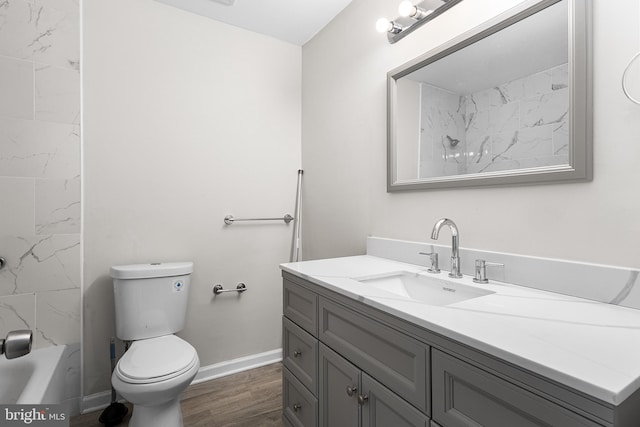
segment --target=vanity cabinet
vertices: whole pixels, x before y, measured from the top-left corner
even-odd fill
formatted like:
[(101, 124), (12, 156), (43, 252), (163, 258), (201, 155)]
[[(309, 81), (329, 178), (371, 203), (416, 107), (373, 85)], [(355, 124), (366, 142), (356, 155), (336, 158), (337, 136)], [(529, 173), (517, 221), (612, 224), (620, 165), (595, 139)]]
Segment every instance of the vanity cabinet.
[(285, 281), (283, 293), (283, 411), (285, 422), (292, 426), (353, 427), (384, 426), (429, 427), (429, 418), (425, 413), (429, 407), (427, 380), (429, 350), (428, 346), (370, 318), (351, 311), (293, 282)]
[(640, 420), (640, 393), (636, 393), (618, 406), (614, 406), (438, 334), (363, 303), (283, 271), (284, 282), (283, 301), (283, 413), (287, 426), (352, 427), (399, 427), (403, 426), (438, 427), (598, 427), (639, 427)]

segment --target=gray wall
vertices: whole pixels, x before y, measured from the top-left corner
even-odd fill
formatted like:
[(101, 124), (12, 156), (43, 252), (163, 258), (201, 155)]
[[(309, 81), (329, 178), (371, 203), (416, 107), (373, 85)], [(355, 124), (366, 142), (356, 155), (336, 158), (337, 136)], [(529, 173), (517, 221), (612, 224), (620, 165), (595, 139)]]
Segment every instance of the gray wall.
[[(514, 0), (490, 2), (464, 1), (393, 46), (384, 37), (372, 28), (378, 16), (396, 17), (397, 0), (355, 0), (336, 19), (303, 48), (303, 166), (305, 170), (304, 224), (305, 254), (307, 259), (364, 253), (366, 235), (412, 240), (427, 241), (435, 220), (445, 216), (454, 219), (460, 228), (462, 246), (482, 249), (640, 268), (640, 226), (640, 199), (636, 196), (640, 173), (637, 163), (640, 156), (640, 107), (627, 100), (621, 90), (620, 81), (625, 64), (640, 49), (639, 6), (636, 0), (619, 0), (614, 8), (606, 0), (594, 0), (594, 180), (590, 183), (448, 190), (386, 194), (386, 72), (518, 3)], [(442, 242), (447, 243), (448, 235), (442, 235)]]
[[(281, 282), (278, 264), (288, 260), (292, 227), (277, 223), (223, 225), (224, 216), (275, 216), (293, 213), (297, 172), (300, 166), (301, 47), (296, 46), (191, 14), (151, 0), (85, 0), (84, 5), (84, 174), (85, 178), (84, 369), (84, 396), (109, 389), (108, 339), (114, 334), (113, 293), (109, 270), (111, 265), (160, 261), (191, 261), (195, 263), (186, 327), (180, 335), (195, 346), (203, 366), (281, 348)], [(250, 289), (240, 297), (227, 294), (214, 299), (211, 288), (218, 282), (231, 289), (241, 280)]]

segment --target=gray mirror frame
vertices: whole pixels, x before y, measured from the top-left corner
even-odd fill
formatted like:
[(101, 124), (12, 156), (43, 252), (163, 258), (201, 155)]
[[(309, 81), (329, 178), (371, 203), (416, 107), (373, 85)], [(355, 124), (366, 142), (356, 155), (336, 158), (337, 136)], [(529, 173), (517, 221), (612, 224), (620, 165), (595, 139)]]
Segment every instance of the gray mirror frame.
[(387, 73), (387, 192), (504, 185), (517, 185), (591, 181), (593, 177), (593, 157), (592, 24), (592, 6), (590, 0), (568, 0), (569, 9), (569, 106), (570, 140), (569, 165), (494, 172), (402, 181), (394, 181), (396, 174), (395, 140), (396, 130), (396, 80), (505, 28), (545, 8), (564, 0), (530, 0), (519, 5), (441, 46)]

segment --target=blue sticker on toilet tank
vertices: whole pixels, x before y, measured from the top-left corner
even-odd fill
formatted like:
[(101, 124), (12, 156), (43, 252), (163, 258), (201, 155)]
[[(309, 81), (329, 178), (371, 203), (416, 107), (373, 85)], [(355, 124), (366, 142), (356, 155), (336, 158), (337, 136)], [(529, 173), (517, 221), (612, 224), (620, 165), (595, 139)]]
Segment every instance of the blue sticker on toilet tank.
[(176, 280), (173, 285), (173, 288), (174, 292), (180, 292), (184, 287), (184, 282), (181, 280)]

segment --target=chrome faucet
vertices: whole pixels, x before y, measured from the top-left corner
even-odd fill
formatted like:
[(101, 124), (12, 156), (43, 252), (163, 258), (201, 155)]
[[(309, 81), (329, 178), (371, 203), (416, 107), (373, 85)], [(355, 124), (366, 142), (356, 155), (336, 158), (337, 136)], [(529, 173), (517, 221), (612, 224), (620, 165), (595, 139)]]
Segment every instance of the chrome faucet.
[(30, 353), (32, 347), (33, 335), (31, 330), (16, 330), (8, 333), (5, 339), (0, 339), (0, 354), (5, 354), (6, 359), (13, 359)]
[(460, 272), (459, 243), (459, 233), (456, 224), (451, 220), (446, 218), (442, 218), (434, 225), (431, 236), (432, 239), (437, 240), (441, 228), (446, 225), (450, 228), (452, 237), (451, 260), (451, 270), (448, 276), (454, 278), (460, 278), (463, 276)]

